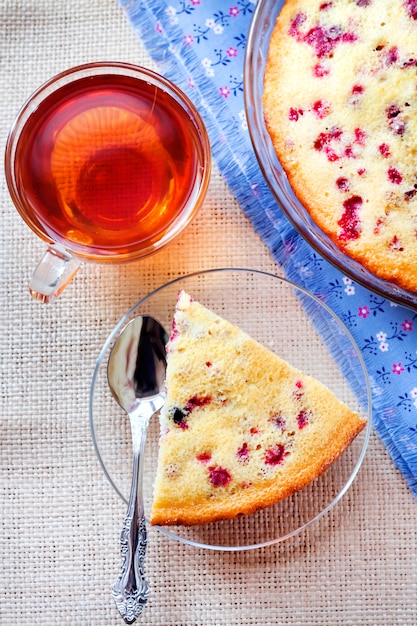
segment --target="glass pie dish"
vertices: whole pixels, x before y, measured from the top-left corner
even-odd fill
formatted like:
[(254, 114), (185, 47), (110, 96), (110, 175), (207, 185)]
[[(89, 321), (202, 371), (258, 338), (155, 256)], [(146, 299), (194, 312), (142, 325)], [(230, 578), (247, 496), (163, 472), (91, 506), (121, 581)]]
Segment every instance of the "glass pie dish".
[(244, 69), (244, 90), (246, 111), (249, 131), (256, 156), (265, 179), (276, 201), (286, 216), (304, 239), (322, 256), (344, 273), (360, 284), (383, 297), (415, 309), (417, 305), (417, 294), (402, 288), (373, 274), (359, 263), (342, 252), (311, 218), (308, 212), (294, 193), (276, 154), (269, 134), (265, 124), (263, 104), (264, 76), (271, 36), (277, 18), (285, 2), (284, 0), (259, 0), (254, 11), (247, 40)]
[[(197, 526), (154, 527), (168, 537), (199, 548), (230, 551), (265, 547), (295, 536), (329, 512), (347, 492), (357, 474), (365, 456), (371, 429), (371, 391), (366, 369), (359, 350), (348, 330), (326, 305), (302, 288), (281, 277), (255, 270), (223, 268), (204, 271), (175, 279), (156, 289), (138, 301), (118, 322), (103, 345), (93, 373), (89, 404), (90, 425), (94, 446), (105, 475), (119, 496), (126, 501), (129, 495), (132, 461), (129, 419), (113, 398), (107, 383), (107, 362), (112, 347), (121, 330), (132, 317), (148, 314), (158, 319), (169, 333), (179, 290), (184, 289), (194, 298), (246, 331), (254, 338), (305, 372), (314, 376), (329, 387), (338, 397), (368, 420), (367, 426), (338, 460), (322, 476), (302, 490), (273, 506), (253, 514), (226, 521)], [(145, 515), (149, 519), (157, 460), (159, 436), (159, 419), (156, 413), (150, 422), (145, 453), (144, 482)]]

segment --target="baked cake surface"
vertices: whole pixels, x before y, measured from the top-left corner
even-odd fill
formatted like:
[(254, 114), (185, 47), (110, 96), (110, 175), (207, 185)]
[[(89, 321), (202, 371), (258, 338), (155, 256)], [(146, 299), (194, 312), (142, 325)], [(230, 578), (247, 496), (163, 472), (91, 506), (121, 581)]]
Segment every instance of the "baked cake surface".
[(313, 219), (345, 253), (358, 261), (373, 273), (406, 289), (417, 293), (417, 0), (287, 0), (278, 18), (271, 38), (264, 81), (264, 103), (265, 121), (277, 154), (295, 193)]
[(191, 525), (232, 518), (240, 514), (248, 514), (275, 503), (302, 488), (324, 472), (342, 453), (367, 423), (339, 400), (322, 384), (293, 367), (254, 340), (249, 335), (181, 292), (179, 296), (167, 353), (166, 401), (160, 415), (161, 433), (158, 463), (150, 523), (159, 525), (180, 524)]

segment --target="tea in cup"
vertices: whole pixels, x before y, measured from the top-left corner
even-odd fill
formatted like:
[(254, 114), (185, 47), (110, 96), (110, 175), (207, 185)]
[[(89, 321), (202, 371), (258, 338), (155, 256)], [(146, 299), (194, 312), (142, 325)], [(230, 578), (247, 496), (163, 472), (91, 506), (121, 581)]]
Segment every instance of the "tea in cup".
[(181, 232), (200, 208), (208, 187), (211, 165), (210, 145), (202, 119), (191, 101), (170, 81), (150, 70), (126, 63), (93, 63), (73, 68), (56, 76), (39, 88), (21, 108), (8, 138), (5, 159), (6, 178), (10, 194), (19, 213), (32, 230), (50, 245), (30, 281), (30, 292), (38, 300), (49, 302), (61, 292), (77, 270), (82, 260), (109, 262), (133, 261), (157, 251)]

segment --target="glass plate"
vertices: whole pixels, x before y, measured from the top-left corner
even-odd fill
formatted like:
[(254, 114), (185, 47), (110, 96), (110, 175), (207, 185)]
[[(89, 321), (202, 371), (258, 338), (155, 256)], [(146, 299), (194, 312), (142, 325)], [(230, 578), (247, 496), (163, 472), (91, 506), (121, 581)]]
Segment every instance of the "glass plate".
[[(295, 535), (320, 518), (334, 506), (348, 490), (358, 471), (365, 455), (371, 428), (371, 392), (364, 362), (349, 332), (329, 308), (308, 292), (285, 279), (261, 271), (225, 268), (205, 271), (178, 278), (160, 287), (137, 302), (119, 321), (107, 339), (100, 353), (93, 375), (90, 394), (90, 424), (94, 445), (105, 475), (121, 498), (127, 501), (130, 487), (132, 457), (129, 420), (113, 398), (107, 384), (107, 362), (112, 345), (127, 322), (137, 315), (148, 314), (158, 319), (169, 332), (179, 290), (184, 289), (194, 298), (240, 327), (256, 339), (297, 367), (319, 379), (352, 408), (368, 419), (368, 425), (345, 452), (325, 474), (301, 491), (269, 508), (234, 520), (190, 527), (157, 527), (166, 536), (200, 548), (219, 550), (242, 550), (270, 545)], [(156, 414), (150, 422), (145, 453), (144, 484), (145, 511), (148, 519), (151, 503), (158, 448), (159, 420)], [(317, 320), (321, 335), (318, 334), (310, 319)], [(326, 345), (320, 337), (327, 337)]]
[(268, 54), (270, 38), (278, 15), (285, 0), (259, 0), (254, 11), (248, 36), (246, 48), (244, 70), (244, 95), (248, 126), (254, 150), (265, 179), (274, 197), (286, 216), (306, 241), (320, 254), (344, 273), (348, 274), (352, 279), (382, 296), (401, 304), (411, 306), (415, 309), (417, 302), (417, 294), (401, 288), (390, 282), (377, 277), (356, 261), (344, 254), (326, 234), (322, 232), (293, 192), (286, 175), (277, 157), (264, 121), (263, 98), (263, 87), (265, 67)]

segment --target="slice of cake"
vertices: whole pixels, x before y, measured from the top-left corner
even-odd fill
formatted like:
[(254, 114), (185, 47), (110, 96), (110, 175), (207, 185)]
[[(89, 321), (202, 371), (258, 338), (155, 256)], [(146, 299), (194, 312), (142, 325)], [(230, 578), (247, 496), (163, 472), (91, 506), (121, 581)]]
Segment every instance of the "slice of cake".
[(295, 194), (316, 223), (342, 251), (379, 277), (417, 293), (417, 47), (417, 0), (287, 0), (277, 19), (270, 41), (264, 81), (263, 103), (266, 124), (277, 155), (287, 175)]
[(188, 525), (205, 523), (251, 513), (275, 503), (302, 488), (319, 476), (337, 459), (365, 425), (366, 421), (353, 412), (318, 381), (296, 369), (254, 340), (249, 335), (181, 292), (178, 299), (171, 336), (167, 348), (166, 402), (161, 412), (161, 438), (151, 517), (151, 524), (164, 525), (181, 524)]

